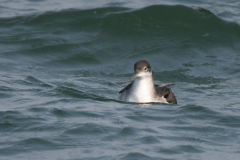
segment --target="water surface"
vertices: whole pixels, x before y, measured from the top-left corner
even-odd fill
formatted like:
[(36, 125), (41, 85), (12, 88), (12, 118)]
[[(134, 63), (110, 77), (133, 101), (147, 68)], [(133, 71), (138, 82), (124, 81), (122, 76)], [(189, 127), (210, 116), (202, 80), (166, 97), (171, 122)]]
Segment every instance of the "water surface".
[[(78, 1), (72, 0), (68, 2), (51, 0), (27, 1), (20, 2), (16, 1), (6, 1), (0, 5), (0, 98), (1, 102), (0, 113), (0, 153), (1, 159), (238, 159), (240, 147), (239, 85), (240, 71), (240, 20), (239, 1), (228, 2), (222, 1), (215, 2), (203, 0), (194, 2), (190, 1), (119, 1), (103, 1), (94, 3), (86, 1)], [(119, 101), (116, 94), (130, 82), (134, 63), (142, 59), (146, 60), (151, 64), (156, 84), (175, 83), (172, 89), (178, 100), (178, 105), (170, 105), (158, 103), (144, 105)]]

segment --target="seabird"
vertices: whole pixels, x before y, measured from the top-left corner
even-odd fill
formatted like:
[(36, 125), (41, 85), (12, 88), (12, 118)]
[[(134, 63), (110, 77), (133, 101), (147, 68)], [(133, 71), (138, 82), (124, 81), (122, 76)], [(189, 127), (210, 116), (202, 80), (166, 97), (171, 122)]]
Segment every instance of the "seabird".
[(177, 104), (177, 101), (175, 97), (170, 88), (167, 88), (167, 86), (175, 85), (173, 84), (168, 84), (159, 86), (154, 84), (154, 81), (150, 64), (146, 61), (145, 60), (141, 60), (134, 64), (134, 70), (135, 72), (131, 78), (132, 82), (119, 92), (118, 98), (121, 100), (131, 102), (143, 103), (156, 102), (169, 103), (173, 104)]

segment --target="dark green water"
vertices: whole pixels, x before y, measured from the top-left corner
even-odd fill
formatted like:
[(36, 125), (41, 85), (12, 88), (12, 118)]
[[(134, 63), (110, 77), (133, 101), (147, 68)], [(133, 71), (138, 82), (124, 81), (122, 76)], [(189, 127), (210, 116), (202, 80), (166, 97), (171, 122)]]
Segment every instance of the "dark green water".
[[(190, 2), (186, 1), (176, 5), (177, 1), (157, 3), (153, 1), (147, 2), (139, 1), (139, 6), (132, 7), (138, 2), (122, 1), (115, 3), (107, 1), (99, 2), (99, 6), (91, 6), (86, 2), (82, 3), (82, 7), (74, 6), (73, 0), (68, 3), (61, 2), (54, 8), (51, 3), (58, 4), (54, 1), (40, 1), (36, 3), (29, 1), (14, 3), (6, 2), (0, 6), (4, 12), (16, 10), (7, 16), (7, 12), (0, 17), (0, 159), (121, 159), (239, 159), (240, 153), (240, 102), (239, 98), (240, 58), (240, 14), (239, 9), (240, 3), (236, 1), (214, 3), (206, 1)], [(117, 93), (130, 82), (134, 63), (142, 59), (147, 60), (151, 65), (154, 72), (154, 79), (157, 84), (175, 83), (172, 89), (178, 100), (178, 105), (156, 104), (143, 105), (139, 104), (122, 102), (117, 99)], [(45, 5), (47, 10), (38, 9)], [(60, 8), (64, 3), (67, 7)]]

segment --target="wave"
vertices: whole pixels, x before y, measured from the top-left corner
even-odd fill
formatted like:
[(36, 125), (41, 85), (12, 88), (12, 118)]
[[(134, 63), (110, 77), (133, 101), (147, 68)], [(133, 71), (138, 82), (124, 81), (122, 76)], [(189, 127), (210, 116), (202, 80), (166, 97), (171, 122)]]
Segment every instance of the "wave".
[[(206, 83), (219, 80), (211, 75), (215, 74), (222, 75), (222, 77), (231, 72), (238, 72), (236, 67), (237, 61), (232, 61), (233, 63), (229, 65), (229, 57), (235, 58), (240, 48), (240, 26), (236, 23), (223, 20), (210, 11), (202, 8), (193, 8), (180, 5), (154, 5), (139, 9), (135, 9), (120, 7), (111, 7), (87, 9), (88, 10), (68, 9), (55, 12), (47, 12), (39, 14), (0, 19), (0, 38), (1, 54), (2, 58), (14, 60), (19, 64), (32, 69), (38, 67), (45, 71), (49, 68), (59, 70), (63, 72), (64, 68), (67, 71), (82, 68), (80, 72), (88, 75), (93, 72), (98, 74), (107, 75), (117, 68), (120, 73), (129, 75), (129, 71), (119, 64), (122, 63), (130, 66), (139, 59), (145, 59), (151, 61), (157, 68), (161, 68), (160, 65), (165, 67), (164, 70), (171, 69), (163, 73), (161, 69), (154, 69), (154, 71), (160, 72), (171, 77), (178, 74), (178, 78), (198, 80), (206, 79)], [(223, 63), (226, 64), (226, 68), (221, 68)], [(196, 70), (202, 73), (195, 75)], [(200, 63), (197, 59), (204, 61)]]
[[(97, 32), (98, 35), (107, 34), (110, 36), (115, 35), (131, 37), (140, 36), (148, 36), (178, 37), (182, 35), (201, 38), (202, 37), (210, 37), (212, 36), (221, 38), (224, 36), (228, 36), (223, 39), (234, 37), (239, 39), (240, 35), (240, 26), (236, 23), (232, 22), (228, 22), (218, 17), (208, 10), (201, 8), (192, 8), (180, 5), (154, 5), (139, 9), (133, 9), (121, 7), (110, 7), (82, 10), (70, 9), (57, 12), (48, 12), (38, 15), (32, 15), (23, 17), (5, 18), (0, 19), (1, 28), (6, 30), (10, 28), (12, 31), (25, 32), (34, 30), (36, 34), (44, 35), (46, 32), (55, 35), (59, 35), (67, 33), (73, 33), (80, 32), (78, 33)], [(93, 38), (96, 34), (92, 34)], [(85, 38), (83, 42), (87, 42)], [(19, 38), (15, 37), (17, 41)], [(2, 41), (5, 38), (1, 38)]]
[[(57, 12), (47, 12), (42, 14), (0, 19), (0, 29), (1, 35), (0, 40), (2, 48), (2, 55), (8, 57), (14, 52), (11, 58), (19, 60), (19, 55), (26, 57), (32, 57), (31, 61), (38, 64), (40, 58), (43, 67), (48, 65), (58, 67), (62, 65), (78, 65), (95, 64), (108, 63), (120, 59), (132, 59), (137, 54), (140, 58), (150, 54), (157, 56), (162, 53), (166, 53), (173, 58), (177, 58), (176, 53), (183, 55), (197, 56), (199, 57), (203, 54), (207, 56), (216, 56), (215, 50), (220, 50), (224, 47), (234, 56), (240, 48), (240, 26), (236, 23), (232, 22), (228, 22), (218, 17), (208, 10), (201, 8), (192, 8), (180, 5), (156, 5), (138, 9), (133, 9), (121, 7), (109, 7), (84, 10), (70, 9)], [(206, 49), (211, 50), (206, 54)]]

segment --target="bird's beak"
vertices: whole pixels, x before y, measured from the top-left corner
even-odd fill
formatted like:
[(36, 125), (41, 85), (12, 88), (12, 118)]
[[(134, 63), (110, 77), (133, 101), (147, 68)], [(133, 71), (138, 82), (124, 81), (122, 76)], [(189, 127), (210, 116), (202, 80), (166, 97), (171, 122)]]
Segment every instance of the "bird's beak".
[(138, 76), (138, 73), (136, 71), (135, 74), (134, 73), (130, 79), (132, 80)]

